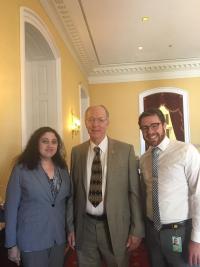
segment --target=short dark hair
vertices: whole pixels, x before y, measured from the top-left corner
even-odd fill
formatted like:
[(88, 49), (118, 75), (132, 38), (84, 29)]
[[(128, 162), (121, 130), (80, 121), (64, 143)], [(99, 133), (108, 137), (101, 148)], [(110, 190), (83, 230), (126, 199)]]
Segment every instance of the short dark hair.
[(41, 136), (48, 132), (51, 132), (55, 134), (58, 144), (58, 148), (56, 153), (52, 158), (53, 162), (58, 166), (62, 168), (67, 168), (67, 165), (65, 160), (66, 154), (64, 145), (59, 135), (53, 128), (49, 127), (42, 127), (38, 129), (31, 135), (31, 136), (23, 152), (17, 157), (16, 164), (21, 164), (29, 169), (33, 169), (37, 167), (40, 161), (39, 144), (39, 140)]
[(163, 125), (166, 122), (165, 117), (161, 110), (157, 108), (152, 108), (150, 109), (149, 109), (141, 113), (139, 117), (138, 122), (139, 126), (141, 126), (141, 120), (145, 117), (151, 116), (153, 115), (157, 115)]

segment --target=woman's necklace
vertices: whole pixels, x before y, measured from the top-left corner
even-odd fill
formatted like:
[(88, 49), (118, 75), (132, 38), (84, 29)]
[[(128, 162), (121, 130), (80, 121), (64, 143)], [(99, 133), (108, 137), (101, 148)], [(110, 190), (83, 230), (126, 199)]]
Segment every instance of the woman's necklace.
[(41, 161), (41, 165), (44, 171), (48, 177), (49, 179), (53, 179), (55, 174), (55, 167), (52, 161), (43, 161), (45, 160)]

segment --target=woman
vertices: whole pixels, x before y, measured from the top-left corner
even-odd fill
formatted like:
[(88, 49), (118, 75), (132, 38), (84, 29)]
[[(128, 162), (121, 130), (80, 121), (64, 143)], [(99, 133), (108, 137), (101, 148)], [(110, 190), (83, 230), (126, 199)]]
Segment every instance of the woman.
[(24, 267), (63, 267), (64, 253), (66, 237), (66, 226), (70, 237), (73, 232), (73, 227), (72, 220), (73, 216), (72, 211), (72, 189), (67, 167), (64, 157), (64, 148), (61, 139), (55, 130), (49, 127), (42, 127), (35, 131), (31, 137), (25, 149), (17, 159), (16, 165), (13, 169), (7, 188), (5, 209), (6, 231), (6, 246), (8, 249), (8, 255), (9, 259), (19, 265), (21, 259)]

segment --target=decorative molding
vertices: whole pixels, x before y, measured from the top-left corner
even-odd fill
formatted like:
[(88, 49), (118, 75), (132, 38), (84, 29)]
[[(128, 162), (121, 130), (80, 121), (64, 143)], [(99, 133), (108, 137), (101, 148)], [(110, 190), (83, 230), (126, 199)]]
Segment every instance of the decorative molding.
[(73, 46), (76, 50), (77, 55), (78, 54), (81, 64), (85, 66), (88, 69), (87, 67), (90, 63), (88, 58), (86, 50), (85, 50), (83, 42), (82, 42), (76, 27), (67, 9), (67, 7), (63, 0), (54, 0), (56, 1), (52, 1), (59, 16), (63, 23), (65, 28), (67, 29), (68, 35), (69, 35)]
[[(58, 31), (60, 34), (64, 42), (67, 47), (80, 68), (87, 77), (88, 73), (92, 70), (92, 67), (96, 61), (94, 57), (91, 58), (88, 53), (80, 37), (80, 33), (78, 32), (77, 28), (74, 23), (72, 18), (69, 13), (67, 5), (67, 1), (59, 0), (39, 0)], [(73, 5), (76, 1), (70, 3)], [(83, 24), (84, 26), (84, 21)]]
[(53, 38), (54, 39), (45, 23), (42, 20), (39, 15), (32, 10), (26, 7), (21, 7), (20, 11), (21, 13), (22, 19), (22, 23), (28, 23), (32, 24), (35, 28), (39, 30), (39, 31), (42, 35), (44, 37), (53, 53), (54, 57), (60, 57), (59, 51), (57, 47), (53, 42)]
[(119, 82), (138, 81), (147, 80), (168, 79), (190, 77), (200, 77), (200, 59), (195, 60), (189, 61), (190, 60), (171, 62), (160, 62), (141, 64), (134, 65), (134, 64), (121, 65), (117, 65), (98, 67), (93, 70), (88, 76), (89, 83), (93, 84), (96, 83), (106, 83)]
[[(153, 61), (143, 62), (137, 62), (137, 64), (113, 65), (106, 65), (106, 66), (99, 64), (92, 43), (83, 12), (81, 5), (80, 6), (81, 1), (69, 0), (40, 0), (41, 3), (62, 37), (66, 45), (86, 76), (90, 84), (101, 83), (127, 82), (132, 81), (167, 79), (191, 77), (200, 77), (200, 59), (183, 60), (171, 61), (170, 60), (151, 62)], [(78, 14), (78, 18), (72, 17), (74, 8)], [(78, 26), (81, 22), (83, 34), (78, 31)], [(81, 33), (87, 41), (83, 43)]]
[(187, 60), (183, 61), (169, 62), (171, 61), (165, 62), (156, 62), (151, 63), (147, 62), (144, 64), (137, 64), (139, 65), (133, 64), (121, 65), (101, 66), (94, 69), (91, 73), (93, 75), (101, 75), (106, 73), (109, 74), (113, 74), (120, 73), (118, 74), (125, 73), (147, 73), (152, 72), (150, 73), (156, 72), (171, 71), (175, 71), (196, 69), (200, 69), (200, 59), (198, 59), (193, 61), (189, 61)]

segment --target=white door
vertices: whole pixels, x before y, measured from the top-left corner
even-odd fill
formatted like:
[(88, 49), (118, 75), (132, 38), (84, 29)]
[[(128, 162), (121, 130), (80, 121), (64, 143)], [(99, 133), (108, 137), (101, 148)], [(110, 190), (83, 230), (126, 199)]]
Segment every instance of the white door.
[(55, 78), (56, 71), (55, 60), (47, 60), (45, 61), (38, 61), (26, 62), (26, 73), (27, 71), (26, 80), (26, 111), (27, 133), (27, 138), (29, 138), (30, 134), (35, 130), (40, 127), (45, 126), (49, 126), (53, 128), (57, 129), (57, 104), (56, 81), (56, 76)]

